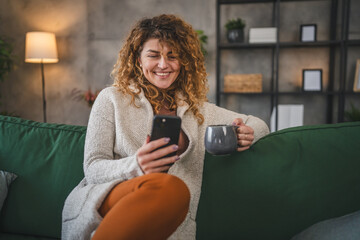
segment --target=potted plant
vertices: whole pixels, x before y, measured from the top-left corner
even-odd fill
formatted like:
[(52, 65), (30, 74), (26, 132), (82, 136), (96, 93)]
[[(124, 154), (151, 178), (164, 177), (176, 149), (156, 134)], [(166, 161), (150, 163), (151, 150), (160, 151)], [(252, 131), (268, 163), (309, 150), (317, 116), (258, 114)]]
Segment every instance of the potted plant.
[(204, 46), (206, 43), (207, 45), (208, 36), (206, 35), (205, 34), (203, 30), (196, 30), (196, 32), (198, 36), (201, 46), (201, 50), (204, 56), (208, 55), (207, 54), (207, 51)]
[(227, 38), (230, 43), (239, 42), (243, 42), (244, 40), (244, 33), (245, 21), (240, 18), (235, 18), (237, 19), (231, 19), (226, 22), (225, 27), (227, 30)]
[[(13, 48), (11, 44), (5, 38), (1, 37), (0, 38), (0, 83), (4, 81), (8, 73), (13, 69), (14, 63), (12, 54)], [(4, 115), (15, 116), (14, 113), (6, 112), (8, 111), (0, 110), (0, 115)], [(0, 108), (1, 106), (1, 96), (0, 94)]]
[(11, 44), (9, 43), (4, 39), (0, 37), (0, 82), (4, 81), (5, 77), (11, 70), (13, 66), (12, 51), (13, 49)]
[(100, 92), (100, 90), (97, 90), (94, 92), (93, 93), (90, 87), (87, 91), (84, 91), (80, 90), (76, 88), (71, 91), (71, 95), (74, 101), (75, 100), (79, 101), (81, 100), (85, 100), (90, 108), (91, 108), (95, 101), (97, 97)]

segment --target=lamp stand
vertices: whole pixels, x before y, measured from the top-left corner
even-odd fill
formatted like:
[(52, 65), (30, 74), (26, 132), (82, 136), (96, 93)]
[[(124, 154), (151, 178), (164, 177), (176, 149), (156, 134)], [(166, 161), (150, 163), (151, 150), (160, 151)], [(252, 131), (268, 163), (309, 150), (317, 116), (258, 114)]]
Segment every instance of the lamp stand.
[(44, 65), (42, 61), (41, 62), (41, 67), (42, 83), (42, 91), (43, 107), (43, 118), (45, 123), (47, 122), (46, 117), (46, 106), (45, 89), (45, 84), (44, 69)]

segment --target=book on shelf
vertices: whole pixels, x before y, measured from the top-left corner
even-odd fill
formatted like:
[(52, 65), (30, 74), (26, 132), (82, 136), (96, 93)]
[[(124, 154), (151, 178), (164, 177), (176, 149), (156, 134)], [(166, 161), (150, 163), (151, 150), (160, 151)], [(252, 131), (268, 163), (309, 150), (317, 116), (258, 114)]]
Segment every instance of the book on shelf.
[(275, 43), (277, 38), (277, 28), (270, 27), (268, 28), (250, 28), (249, 33), (249, 43)]

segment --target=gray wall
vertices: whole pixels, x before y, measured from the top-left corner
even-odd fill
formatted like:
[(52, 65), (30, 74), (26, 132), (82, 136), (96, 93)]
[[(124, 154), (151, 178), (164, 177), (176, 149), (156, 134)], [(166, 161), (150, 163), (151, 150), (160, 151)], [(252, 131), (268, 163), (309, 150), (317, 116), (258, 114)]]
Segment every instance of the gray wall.
[[(25, 33), (31, 31), (47, 31), (56, 33), (60, 63), (45, 65), (45, 72), (48, 122), (52, 122), (81, 125), (87, 125), (90, 109), (84, 101), (73, 100), (71, 93), (73, 89), (87, 90), (90, 86), (92, 90), (104, 88), (112, 83), (109, 74), (115, 62), (123, 40), (136, 20), (143, 17), (149, 17), (163, 13), (174, 13), (180, 15), (196, 29), (202, 29), (209, 38), (209, 42), (206, 46), (208, 53), (206, 60), (210, 90), (208, 97), (211, 102), (215, 102), (215, 16), (216, 0), (60, 0), (0, 0), (0, 35), (12, 38), (17, 67), (0, 86), (0, 92), (2, 99), (0, 110), (6, 110), (27, 119), (42, 121), (42, 103), (40, 65), (24, 62)], [(314, 1), (312, 9), (307, 7), (308, 2), (282, 4), (282, 12), (280, 41), (293, 41), (299, 39), (299, 24), (315, 22), (318, 24), (318, 40), (327, 40), (329, 31), (328, 20), (325, 16), (329, 16), (329, 4), (325, 1)], [(299, 88), (301, 69), (309, 66), (309, 55), (312, 59), (311, 67), (315, 66), (324, 69), (325, 88), (328, 81), (328, 49), (306, 49), (300, 48), (295, 51), (283, 50), (279, 64), (281, 68), (287, 70), (280, 73), (280, 90), (288, 91)], [(252, 73), (260, 71), (254, 63), (258, 64), (264, 76), (264, 91), (270, 89), (270, 69), (269, 50), (260, 49), (240, 52), (241, 59), (238, 52), (225, 51), (222, 55), (222, 76), (227, 73)], [(246, 36), (250, 27), (271, 27), (271, 7), (266, 3), (221, 7), (221, 26), (227, 19), (240, 16), (246, 19), (247, 25), (245, 30)], [(255, 102), (253, 98), (234, 97), (225, 99), (225, 107), (236, 111), (259, 116), (270, 124), (270, 103), (267, 98), (259, 97)], [(316, 100), (315, 109), (309, 98), (305, 103), (306, 115), (311, 116), (304, 122), (310, 124), (324, 122), (324, 115), (321, 111), (324, 107), (322, 100)], [(360, 1), (353, 0), (351, 32), (359, 36), (359, 19)], [(348, 61), (349, 72), (347, 81), (351, 82), (354, 75), (354, 60), (360, 58), (358, 46), (351, 49)], [(297, 103), (303, 100), (282, 98), (280, 103)], [(222, 29), (221, 40), (225, 41), (225, 31)], [(259, 54), (264, 56), (259, 59)]]
[(47, 31), (56, 33), (59, 58), (59, 63), (45, 65), (47, 112), (48, 122), (53, 122), (80, 125), (87, 125), (90, 109), (84, 101), (74, 101), (71, 94), (73, 89), (87, 90), (90, 86), (92, 90), (104, 88), (112, 83), (109, 74), (116, 60), (118, 52), (124, 39), (135, 22), (142, 17), (149, 17), (163, 13), (173, 13), (181, 16), (196, 29), (202, 29), (209, 36), (207, 66), (211, 91), (208, 96), (212, 102), (214, 98), (215, 40), (215, 0), (173, 0), (169, 1), (159, 0), (75, 0), (0, 0), (0, 35), (11, 38), (14, 44), (16, 59), (16, 68), (0, 86), (0, 93), (2, 97), (2, 105), (0, 109), (15, 113), (21, 117), (37, 121), (42, 121), (42, 101), (40, 64), (24, 63), (25, 33), (31, 31)]

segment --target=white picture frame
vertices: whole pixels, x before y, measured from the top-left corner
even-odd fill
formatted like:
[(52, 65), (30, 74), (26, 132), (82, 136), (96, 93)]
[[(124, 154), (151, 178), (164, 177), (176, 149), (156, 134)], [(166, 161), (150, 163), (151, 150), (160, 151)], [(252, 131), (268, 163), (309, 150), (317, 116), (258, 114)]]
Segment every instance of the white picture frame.
[(304, 25), (300, 25), (300, 41), (303, 42), (313, 42), (317, 41), (316, 35), (317, 29), (317, 25), (315, 24), (302, 24)]
[(305, 91), (313, 91), (318, 92), (322, 91), (323, 87), (322, 80), (322, 69), (303, 69), (303, 75), (302, 90)]
[(355, 75), (353, 89), (354, 92), (360, 92), (360, 60), (359, 58), (356, 62)]

